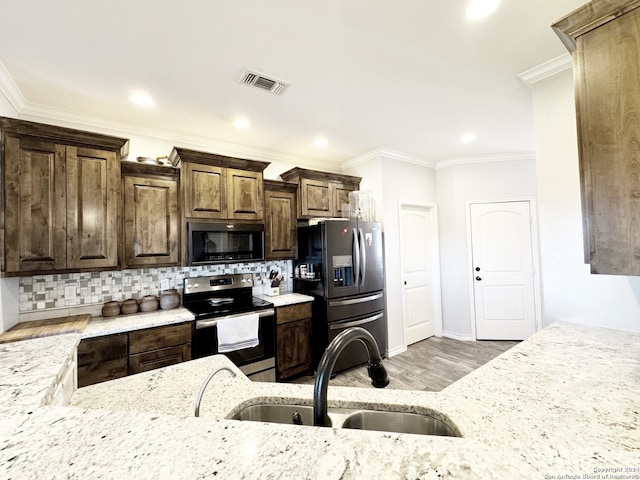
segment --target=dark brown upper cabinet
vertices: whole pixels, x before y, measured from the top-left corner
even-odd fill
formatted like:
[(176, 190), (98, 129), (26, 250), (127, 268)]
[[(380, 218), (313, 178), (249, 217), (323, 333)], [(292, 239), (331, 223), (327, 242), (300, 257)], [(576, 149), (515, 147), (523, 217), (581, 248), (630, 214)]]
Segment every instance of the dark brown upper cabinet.
[(131, 162), (122, 162), (123, 220), (123, 268), (140, 268), (178, 265), (180, 261), (180, 229), (178, 200), (179, 184), (179, 171), (171, 167), (148, 165)]
[(592, 273), (607, 274), (640, 275), (640, 82), (640, 1), (594, 0), (551, 25), (572, 54), (573, 58), (584, 235), (585, 260), (590, 266)]
[(353, 176), (310, 170), (296, 167), (280, 175), (284, 181), (296, 183), (298, 187), (298, 218), (329, 217), (343, 217), (342, 205), (348, 203), (348, 192), (358, 190), (361, 178)]
[(263, 170), (270, 164), (266, 162), (229, 157), (179, 148), (174, 148), (169, 158), (172, 164), (181, 167), (181, 185), (185, 219), (216, 220), (234, 220), (258, 222), (264, 222)]
[(296, 200), (297, 184), (279, 181), (264, 180), (265, 198), (265, 259), (296, 259), (297, 238), (296, 223), (297, 207)]
[(120, 160), (128, 154), (128, 140), (65, 128), (0, 117), (2, 136), (1, 160), (4, 186), (2, 210), (4, 214), (2, 229), (4, 243), (3, 274), (9, 276), (29, 274), (118, 268), (118, 239), (120, 184)]

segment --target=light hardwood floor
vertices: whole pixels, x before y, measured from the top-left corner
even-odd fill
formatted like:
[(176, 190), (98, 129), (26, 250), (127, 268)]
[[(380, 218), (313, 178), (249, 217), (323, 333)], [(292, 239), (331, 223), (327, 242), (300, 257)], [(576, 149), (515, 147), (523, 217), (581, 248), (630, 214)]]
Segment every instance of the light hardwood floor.
[[(439, 391), (511, 348), (519, 342), (515, 341), (485, 341), (465, 342), (443, 337), (433, 337), (409, 346), (407, 351), (387, 359), (383, 361), (390, 379), (390, 384), (386, 388), (394, 389), (411, 390)], [(370, 387), (371, 383), (365, 365), (349, 371), (338, 374), (330, 380), (330, 384), (343, 386)], [(314, 384), (315, 376), (306, 376), (293, 380), (293, 383)]]

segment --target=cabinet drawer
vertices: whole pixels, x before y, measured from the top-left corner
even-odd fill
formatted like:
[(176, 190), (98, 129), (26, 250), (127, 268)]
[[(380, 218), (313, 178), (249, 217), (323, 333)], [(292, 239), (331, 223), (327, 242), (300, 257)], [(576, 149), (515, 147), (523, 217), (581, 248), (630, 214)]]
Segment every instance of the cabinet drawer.
[(126, 376), (128, 375), (128, 357), (118, 359), (99, 362), (78, 366), (78, 387), (82, 387)]
[(179, 325), (166, 326), (136, 331), (129, 333), (129, 354), (132, 355), (162, 348), (191, 343), (192, 331), (192, 323), (177, 324)]
[(285, 306), (276, 308), (276, 314), (277, 324), (282, 324), (303, 319), (312, 318), (312, 303), (310, 302), (308, 303)]
[(132, 355), (129, 358), (129, 368), (130, 374), (135, 374), (180, 363), (191, 359), (191, 343), (174, 346)]
[(128, 334), (121, 334), (105, 336), (81, 340), (78, 346), (77, 351), (78, 367), (91, 364), (98, 362), (112, 360), (128, 356)]

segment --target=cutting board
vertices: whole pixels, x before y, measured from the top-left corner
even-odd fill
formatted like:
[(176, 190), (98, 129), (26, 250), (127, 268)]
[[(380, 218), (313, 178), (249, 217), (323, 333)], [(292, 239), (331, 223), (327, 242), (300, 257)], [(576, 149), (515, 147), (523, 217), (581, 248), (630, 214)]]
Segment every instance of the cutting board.
[(5, 332), (0, 335), (0, 343), (4, 343), (49, 336), (72, 333), (80, 333), (84, 330), (91, 318), (88, 313), (83, 315), (79, 315), (42, 320), (37, 320), (18, 323)]

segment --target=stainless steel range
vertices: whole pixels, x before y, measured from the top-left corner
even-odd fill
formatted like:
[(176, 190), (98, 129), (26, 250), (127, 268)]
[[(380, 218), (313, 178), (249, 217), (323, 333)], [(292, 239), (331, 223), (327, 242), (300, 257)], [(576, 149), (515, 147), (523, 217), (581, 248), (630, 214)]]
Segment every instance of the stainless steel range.
[(255, 313), (258, 315), (258, 345), (245, 348), (241, 348), (223, 353), (231, 360), (250, 378), (255, 381), (275, 381), (275, 312), (273, 303), (252, 296), (253, 278), (252, 274), (230, 274), (213, 276), (186, 278), (184, 282), (184, 290), (183, 305), (196, 316), (192, 350), (193, 359), (219, 353), (217, 322), (236, 319)]

